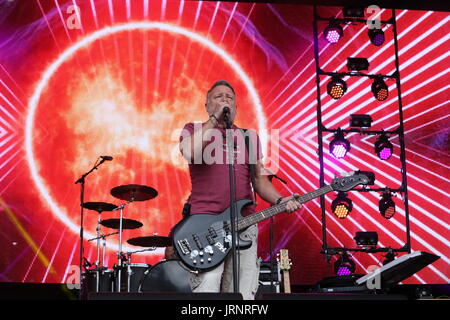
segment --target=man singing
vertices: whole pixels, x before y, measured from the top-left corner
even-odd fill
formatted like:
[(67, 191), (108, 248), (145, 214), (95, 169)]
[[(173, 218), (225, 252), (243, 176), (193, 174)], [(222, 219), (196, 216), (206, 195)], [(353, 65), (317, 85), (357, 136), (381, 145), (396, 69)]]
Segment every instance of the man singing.
[[(192, 188), (188, 202), (190, 206), (190, 215), (199, 214), (220, 214), (230, 206), (229, 157), (232, 151), (235, 166), (234, 173), (235, 189), (235, 201), (253, 198), (251, 184), (254, 180), (253, 188), (260, 197), (271, 204), (286, 202), (286, 212), (292, 212), (300, 208), (301, 204), (294, 200), (294, 195), (285, 198), (277, 191), (264, 173), (259, 139), (255, 131), (245, 131), (232, 124), (237, 114), (236, 96), (233, 88), (227, 81), (221, 80), (214, 83), (207, 93), (206, 97), (205, 110), (209, 119), (203, 123), (187, 123), (184, 127), (180, 139), (180, 150), (183, 156), (188, 162)], [(258, 229), (256, 223), (238, 234), (242, 240), (251, 240), (252, 244), (250, 248), (238, 251), (237, 259), (238, 265), (239, 290), (245, 300), (254, 299), (258, 287), (259, 267), (257, 252), (257, 241)], [(234, 292), (233, 285), (233, 272), (232, 253), (222, 263), (212, 270), (192, 275), (191, 284), (193, 292)], [(230, 150), (227, 144), (226, 116), (231, 125), (234, 149)], [(248, 205), (242, 209), (241, 215), (247, 216), (255, 212), (255, 205)], [(245, 141), (245, 134), (249, 137), (247, 145)], [(253, 168), (251, 159), (255, 159)]]

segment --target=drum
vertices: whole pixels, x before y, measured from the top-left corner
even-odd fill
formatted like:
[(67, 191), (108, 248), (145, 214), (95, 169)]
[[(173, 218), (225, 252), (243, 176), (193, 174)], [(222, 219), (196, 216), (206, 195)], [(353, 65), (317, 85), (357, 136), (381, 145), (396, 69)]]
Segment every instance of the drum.
[(94, 270), (88, 270), (83, 273), (83, 280), (86, 287), (87, 292), (112, 292), (113, 288), (114, 270), (108, 269), (98, 270), (92, 269)]
[[(138, 292), (140, 283), (141, 283), (145, 273), (152, 266), (147, 264), (141, 263), (130, 263), (132, 264), (122, 266), (121, 271), (121, 292)], [(116, 274), (116, 281), (118, 281), (118, 272), (119, 268), (117, 267), (115, 268)], [(118, 286), (114, 285), (115, 291), (117, 291), (117, 287)]]
[(140, 292), (173, 292), (188, 293), (192, 292), (189, 281), (192, 272), (184, 266), (180, 260), (172, 259), (170, 260), (163, 260), (145, 272), (145, 274), (139, 289)]

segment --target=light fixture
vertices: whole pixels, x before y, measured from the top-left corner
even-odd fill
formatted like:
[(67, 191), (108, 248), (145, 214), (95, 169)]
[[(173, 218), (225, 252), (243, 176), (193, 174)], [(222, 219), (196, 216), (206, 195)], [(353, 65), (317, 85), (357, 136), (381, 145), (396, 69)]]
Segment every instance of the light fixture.
[(381, 160), (387, 160), (392, 156), (393, 152), (393, 146), (388, 137), (385, 133), (379, 136), (374, 145), (375, 152)]
[(345, 81), (339, 76), (332, 76), (331, 80), (328, 82), (327, 87), (327, 92), (332, 98), (337, 100), (343, 96), (347, 89), (347, 85)]
[(339, 128), (336, 133), (334, 137), (330, 143), (329, 148), (331, 153), (335, 158), (340, 159), (345, 157), (346, 153), (350, 151), (350, 142), (346, 139), (345, 138), (341, 129)]
[(356, 232), (356, 234), (354, 238), (355, 241), (358, 246), (376, 246), (378, 242), (378, 236), (377, 232)]
[(353, 127), (364, 127), (368, 128), (372, 126), (371, 125), (372, 119), (370, 115), (364, 114), (353, 114), (351, 115), (350, 116), (350, 126)]
[(353, 207), (352, 202), (348, 197), (347, 199), (347, 194), (344, 192), (338, 192), (338, 194), (336, 198), (332, 201), (331, 206), (332, 211), (337, 218), (341, 219), (345, 219), (352, 210)]
[(344, 7), (342, 10), (344, 17), (364, 17), (364, 8), (362, 7)]
[(331, 19), (328, 26), (324, 29), (323, 33), (324, 37), (329, 43), (333, 44), (338, 42), (343, 36), (343, 28), (336, 21), (332, 20)]
[(383, 30), (381, 29), (369, 29), (368, 34), (368, 36), (372, 44), (373, 44), (376, 46), (380, 46), (384, 43), (385, 39), (385, 35)]
[(389, 189), (387, 187), (386, 189), (381, 196), (381, 198), (379, 201), (379, 210), (381, 214), (384, 218), (389, 219), (393, 217), (396, 211), (396, 208), (395, 203), (392, 199), (392, 195)]
[(367, 59), (366, 58), (362, 58), (351, 57), (347, 58), (347, 66), (348, 70), (353, 71), (357, 71), (368, 70), (369, 68), (369, 63)]
[(336, 275), (340, 276), (344, 276), (353, 274), (355, 271), (356, 267), (354, 262), (350, 257), (350, 256), (347, 252), (343, 252), (336, 261), (334, 265), (334, 270)]
[(386, 84), (381, 76), (377, 76), (374, 80), (371, 86), (371, 90), (375, 98), (379, 101), (383, 101), (387, 99), (389, 94), (388, 86)]

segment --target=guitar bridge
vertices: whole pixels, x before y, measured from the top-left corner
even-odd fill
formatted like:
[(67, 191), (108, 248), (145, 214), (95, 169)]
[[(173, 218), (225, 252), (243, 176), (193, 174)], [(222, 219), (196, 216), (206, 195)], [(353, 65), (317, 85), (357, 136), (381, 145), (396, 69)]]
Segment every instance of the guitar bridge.
[(192, 249), (187, 239), (182, 239), (184, 240), (178, 240), (178, 245), (184, 255), (189, 254), (192, 250)]

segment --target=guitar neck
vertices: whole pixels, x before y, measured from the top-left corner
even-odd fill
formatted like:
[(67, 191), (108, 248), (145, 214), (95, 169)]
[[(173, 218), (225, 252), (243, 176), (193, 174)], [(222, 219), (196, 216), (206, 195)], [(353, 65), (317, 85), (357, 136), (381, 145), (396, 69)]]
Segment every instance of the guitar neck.
[[(244, 229), (252, 225), (271, 217), (276, 215), (279, 213), (286, 211), (286, 207), (287, 203), (281, 203), (243, 218), (238, 221), (237, 229), (240, 230)], [(305, 194), (298, 197), (296, 199), (297, 202), (304, 203), (327, 193), (333, 190), (332, 185), (328, 185), (321, 188)]]
[(287, 293), (291, 293), (290, 283), (289, 272), (288, 270), (283, 270), (283, 274), (284, 288), (284, 292)]

